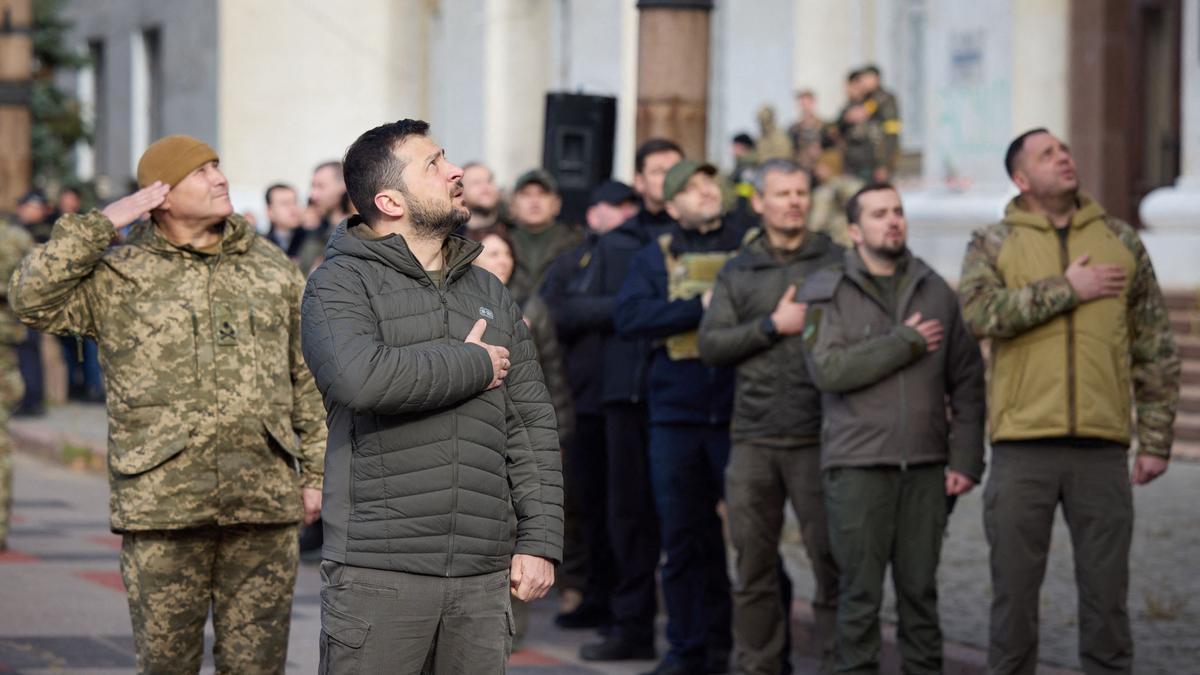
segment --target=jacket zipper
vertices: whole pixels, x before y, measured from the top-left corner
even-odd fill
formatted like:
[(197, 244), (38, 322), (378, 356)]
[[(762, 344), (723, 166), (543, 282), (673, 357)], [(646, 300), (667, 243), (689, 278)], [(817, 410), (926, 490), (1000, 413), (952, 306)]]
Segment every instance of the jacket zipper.
[[(900, 420), (901, 458), (900, 467), (902, 471), (907, 471), (909, 445), (911, 440), (908, 435), (908, 422), (907, 399), (904, 372), (903, 368), (898, 372), (900, 389), (899, 400)], [(915, 296), (917, 286), (922, 282), (924, 275), (914, 277), (908, 290), (907, 302), (901, 302), (905, 299), (898, 295), (896, 297), (897, 305), (894, 320), (897, 326), (902, 324), (906, 308)]]
[[(1077, 411), (1075, 372), (1075, 344), (1073, 311), (1066, 314), (1066, 370), (1068, 393), (1068, 436), (1075, 436), (1077, 423), (1076, 417)], [(1069, 265), (1068, 229), (1067, 237), (1060, 237), (1060, 260), (1064, 274)]]
[[(444, 576), (450, 577), (453, 556), (457, 514), (459, 462), (459, 446), (457, 434), (457, 413), (451, 411), (452, 430), (451, 439), (453, 446), (452, 479), (451, 493), (452, 499), (449, 534), (448, 541)], [(444, 291), (434, 287), (439, 296), (443, 311), (444, 334), (447, 341), (451, 340), (449, 325), (449, 316), (448, 305)], [(443, 270), (443, 274), (448, 278), (448, 270)]]

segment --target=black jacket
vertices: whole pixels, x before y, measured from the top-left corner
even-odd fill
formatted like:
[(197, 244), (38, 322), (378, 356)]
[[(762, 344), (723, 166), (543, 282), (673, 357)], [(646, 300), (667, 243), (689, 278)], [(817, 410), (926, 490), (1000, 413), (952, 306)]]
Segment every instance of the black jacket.
[(602, 415), (602, 399), (604, 376), (603, 352), (606, 341), (612, 338), (612, 303), (600, 295), (600, 266), (597, 262), (597, 250), (600, 236), (589, 232), (583, 242), (574, 249), (556, 258), (545, 275), (540, 294), (550, 311), (563, 355), (565, 371), (576, 413), (584, 415)]
[[(594, 299), (607, 307), (608, 317), (616, 312), (617, 296), (627, 277), (633, 258), (641, 249), (672, 228), (674, 222), (665, 211), (655, 214), (643, 209), (619, 227), (600, 238), (596, 253), (599, 288)], [(602, 399), (604, 403), (644, 403), (646, 399), (646, 380), (652, 341), (643, 337), (614, 335), (604, 343), (604, 381)]]
[[(357, 215), (337, 228), (326, 251), (326, 260), (309, 278), (302, 305), (303, 354), (324, 398), (329, 428), (323, 510), (325, 558), (351, 565), (447, 577), (471, 576), (505, 570), (514, 551), (560, 561), (563, 533), (561, 470), (555, 415), (521, 311), (495, 276), (470, 264), (482, 247), (454, 235), (447, 240), (445, 288), (436, 287), (399, 235), (376, 239)], [(493, 375), (487, 351), (462, 341), (480, 317), (488, 321), (483, 341), (510, 349), (511, 369), (502, 387), (486, 389)], [(513, 547), (509, 520), (514, 508), (517, 522), (516, 543)]]
[(804, 279), (820, 269), (841, 264), (844, 250), (822, 233), (809, 233), (798, 251), (784, 262), (771, 251), (765, 234), (760, 234), (721, 270), (716, 282), (712, 299), (701, 324), (699, 344), (702, 358), (713, 366), (736, 366), (736, 390), (731, 433), (733, 441), (780, 447), (814, 444), (819, 440), (821, 421), (820, 393), (813, 383), (804, 362), (804, 347), (801, 335), (782, 337), (768, 334), (763, 323), (772, 313), (789, 285), (797, 285), (797, 302), (803, 302)]

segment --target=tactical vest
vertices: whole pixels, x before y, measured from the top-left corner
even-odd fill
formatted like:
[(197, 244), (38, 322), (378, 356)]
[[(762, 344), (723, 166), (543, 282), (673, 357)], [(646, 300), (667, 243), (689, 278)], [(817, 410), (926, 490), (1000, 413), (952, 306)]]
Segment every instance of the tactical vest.
[[(671, 251), (672, 234), (666, 233), (658, 238), (668, 276), (668, 301), (690, 300), (700, 296), (713, 287), (718, 273), (725, 263), (739, 253), (741, 247), (732, 251), (690, 252), (676, 256)], [(672, 360), (699, 359), (698, 328), (693, 330), (667, 337), (665, 341), (668, 357)], [(743, 240), (742, 245), (751, 238), (755, 230), (751, 230)]]

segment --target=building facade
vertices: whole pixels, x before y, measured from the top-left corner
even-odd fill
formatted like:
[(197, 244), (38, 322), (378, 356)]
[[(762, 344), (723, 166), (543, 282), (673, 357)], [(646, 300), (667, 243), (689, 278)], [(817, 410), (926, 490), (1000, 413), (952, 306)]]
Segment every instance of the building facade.
[[(915, 249), (953, 279), (970, 230), (998, 218), (1012, 192), (1001, 161), (1009, 139), (1028, 128), (1044, 126), (1067, 139), (1076, 153), (1085, 187), (1114, 213), (1148, 227), (1146, 238), (1166, 283), (1177, 288), (1200, 285), (1200, 270), (1181, 261), (1200, 252), (1190, 219), (1200, 188), (1200, 10), (1195, 0), (758, 0), (714, 0), (710, 19), (707, 155), (721, 166), (732, 167), (728, 141), (738, 132), (759, 133), (755, 113), (766, 103), (784, 127), (795, 117), (794, 92), (811, 88), (823, 116), (833, 118), (843, 104), (845, 75), (852, 68), (873, 62), (882, 68), (884, 85), (898, 94), (903, 122), (904, 187)], [(631, 177), (637, 109), (638, 0), (173, 0), (80, 0), (68, 6), (76, 41), (93, 55), (93, 63), (70, 82), (96, 123), (96, 144), (79, 152), (79, 171), (111, 198), (127, 188), (137, 157), (151, 139), (169, 133), (191, 133), (218, 147), (239, 209), (262, 210), (262, 189), (279, 180), (305, 189), (313, 166), (339, 156), (361, 131), (404, 116), (425, 118), (454, 161), (482, 160), (494, 168), (502, 186), (541, 161), (545, 93), (559, 90), (617, 97), (618, 106), (614, 173)]]

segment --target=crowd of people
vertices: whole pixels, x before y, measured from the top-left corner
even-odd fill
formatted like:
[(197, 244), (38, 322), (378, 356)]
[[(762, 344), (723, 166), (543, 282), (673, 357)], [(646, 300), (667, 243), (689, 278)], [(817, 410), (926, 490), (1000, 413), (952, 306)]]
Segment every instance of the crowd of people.
[[(1033, 673), (1037, 662), (1038, 598), (1055, 510), (1062, 504), (1075, 549), (1081, 658), (1086, 672), (1130, 672), (1133, 650), (1126, 596), (1133, 513), (1130, 485), (1150, 482), (1167, 468), (1181, 372), (1161, 292), (1138, 234), (1081, 191), (1069, 148), (1044, 128), (1019, 135), (1000, 159), (1019, 191), (998, 223), (973, 234), (957, 290), (909, 250), (903, 200), (894, 185), (900, 128), (895, 101), (869, 66), (848, 78), (848, 104), (832, 125), (817, 119), (811, 91), (798, 95), (801, 117), (783, 134), (765, 113), (761, 138), (738, 137), (741, 159), (732, 181), (667, 138), (648, 139), (637, 148), (632, 185), (609, 180), (594, 187), (583, 224), (562, 222), (559, 184), (542, 168), (524, 172), (505, 195), (483, 163), (452, 164), (422, 121), (402, 120), (363, 133), (344, 156), (315, 169), (305, 208), (294, 185), (268, 188), (266, 236), (233, 211), (215, 150), (178, 135), (153, 143), (138, 165), (138, 192), (87, 214), (64, 210), (49, 238), (12, 233), (8, 304), (31, 329), (99, 342), (108, 399), (112, 527), (123, 535), (121, 562), (142, 671), (196, 672), (211, 605), (219, 672), (282, 672), (299, 541), (322, 558), (322, 672), (500, 672), (523, 627), (521, 604), (558, 588), (560, 629), (599, 631), (579, 656), (594, 662), (660, 659), (652, 674), (789, 673), (792, 591), (779, 550), (787, 503), (794, 510), (814, 575), (815, 640), (826, 672), (878, 672), (884, 575), (891, 569), (904, 673), (943, 671), (936, 575), (953, 501), (985, 480), (985, 436), (992, 447), (983, 504), (993, 586), (988, 664), (991, 673)], [(839, 228), (814, 221), (821, 190), (847, 186)], [(660, 590), (667, 618), (665, 655), (654, 646)], [(19, 324), (2, 324), (6, 344), (18, 343)], [(298, 525), (324, 521), (301, 537)]]

